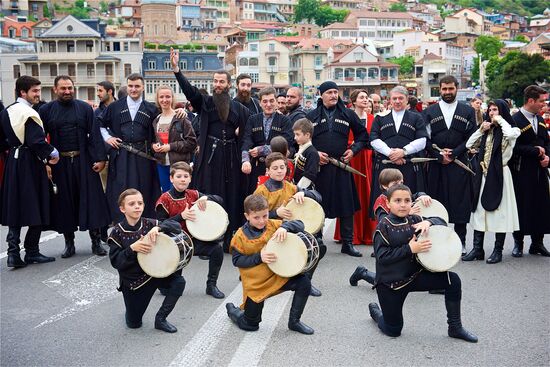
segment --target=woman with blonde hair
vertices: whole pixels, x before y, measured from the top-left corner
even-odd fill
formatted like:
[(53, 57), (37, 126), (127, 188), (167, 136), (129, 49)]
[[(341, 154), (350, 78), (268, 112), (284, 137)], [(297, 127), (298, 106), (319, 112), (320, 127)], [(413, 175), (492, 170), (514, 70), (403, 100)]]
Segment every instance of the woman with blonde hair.
[(157, 88), (156, 93), (156, 103), (161, 112), (152, 123), (154, 128), (156, 141), (151, 145), (156, 157), (159, 161), (157, 166), (162, 190), (164, 193), (170, 189), (170, 165), (176, 162), (181, 161), (190, 162), (192, 153), (194, 152), (197, 145), (197, 140), (190, 121), (186, 117), (182, 118), (178, 118), (174, 109), (176, 103), (173, 90), (170, 86), (163, 85)]

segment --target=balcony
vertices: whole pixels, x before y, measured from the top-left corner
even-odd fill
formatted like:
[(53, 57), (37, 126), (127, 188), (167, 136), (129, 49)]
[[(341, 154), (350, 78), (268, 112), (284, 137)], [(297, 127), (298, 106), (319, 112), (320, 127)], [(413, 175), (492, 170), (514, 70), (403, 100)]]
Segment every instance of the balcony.
[(47, 60), (52, 60), (61, 62), (74, 61), (90, 62), (94, 59), (99, 56), (99, 52), (39, 52), (39, 57), (40, 61)]

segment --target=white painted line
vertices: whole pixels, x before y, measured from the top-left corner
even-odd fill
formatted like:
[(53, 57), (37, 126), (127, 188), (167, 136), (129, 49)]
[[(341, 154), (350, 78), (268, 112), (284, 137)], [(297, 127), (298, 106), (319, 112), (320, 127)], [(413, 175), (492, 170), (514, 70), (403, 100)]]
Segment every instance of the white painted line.
[(229, 364), (229, 367), (254, 366), (258, 365), (270, 339), (272, 334), (276, 327), (293, 293), (288, 291), (269, 299), (266, 303), (262, 313), (262, 320), (259, 331), (253, 332), (247, 332), (241, 342)]
[(240, 282), (230, 294), (223, 301), (201, 328), (172, 361), (169, 366), (186, 366), (193, 367), (202, 366), (209, 358), (212, 353), (228, 331), (234, 326), (227, 315), (225, 304), (231, 302), (239, 306), (242, 301), (242, 287)]
[[(40, 238), (39, 243), (40, 244), (48, 241), (57, 237), (62, 236), (63, 235), (59, 233), (54, 233), (50, 234)], [(0, 253), (0, 260), (6, 257), (7, 257), (7, 251)], [(20, 246), (20, 249), (24, 251), (24, 244), (23, 242)]]
[(72, 301), (71, 304), (58, 313), (50, 317), (34, 327), (39, 328), (43, 326), (63, 319), (117, 297), (119, 293), (116, 288), (119, 284), (117, 275), (93, 265), (106, 257), (93, 256), (81, 262), (48, 279), (43, 281), (45, 285), (55, 290), (63, 296)]

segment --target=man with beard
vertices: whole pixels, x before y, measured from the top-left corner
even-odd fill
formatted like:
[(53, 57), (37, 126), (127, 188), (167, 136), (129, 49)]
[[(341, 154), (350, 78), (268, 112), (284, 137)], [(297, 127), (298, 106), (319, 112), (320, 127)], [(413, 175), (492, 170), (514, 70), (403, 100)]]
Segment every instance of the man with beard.
[[(143, 155), (151, 155), (151, 143), (155, 137), (152, 124), (159, 112), (155, 104), (143, 100), (144, 80), (140, 74), (130, 74), (127, 79), (127, 96), (110, 104), (99, 118), (103, 138), (109, 146), (109, 168), (106, 192), (111, 216), (114, 222), (121, 222), (124, 218), (118, 207), (118, 197), (125, 189), (134, 188), (140, 191), (143, 197), (145, 206), (143, 216), (151, 218), (155, 217), (155, 202), (161, 194), (156, 162)], [(121, 141), (128, 149), (120, 147)]]
[(248, 182), (248, 188), (246, 194), (251, 194), (256, 190), (258, 177), (266, 173), (265, 158), (271, 151), (270, 143), (272, 138), (279, 136), (284, 137), (288, 144), (288, 147), (293, 147), (294, 143), (292, 125), (288, 117), (282, 115), (276, 112), (277, 103), (275, 98), (276, 90), (272, 87), (263, 88), (259, 93), (260, 103), (263, 113), (250, 116), (247, 122), (243, 138), (243, 142), (241, 150), (242, 164), (241, 170), (245, 174), (249, 175)]
[[(408, 99), (408, 90), (400, 85), (390, 90), (391, 111), (379, 114), (375, 117), (372, 125), (370, 137), (371, 146), (375, 152), (375, 160), (373, 168), (373, 181), (371, 185), (370, 206), (372, 211), (376, 199), (382, 193), (378, 180), (381, 171), (386, 168), (397, 168), (403, 175), (405, 184), (414, 192), (425, 191), (425, 180), (421, 164), (410, 162), (410, 158), (421, 156), (426, 144), (427, 133), (424, 121), (421, 115), (407, 109)], [(383, 163), (383, 160), (390, 160), (392, 163)]]
[(370, 94), (369, 98), (372, 100), (373, 108), (372, 114), (375, 115), (377, 115), (381, 110), (381, 99), (380, 95), (373, 93), (374, 94)]
[(51, 142), (60, 152), (60, 163), (52, 167), (52, 179), (58, 187), (58, 193), (51, 196), (52, 209), (51, 228), (64, 235), (65, 248), (61, 258), (67, 258), (75, 255), (75, 232), (78, 228), (82, 231), (88, 230), (92, 243), (92, 252), (97, 255), (104, 256), (108, 253), (101, 247), (100, 234), (100, 228), (109, 224), (109, 216), (107, 203), (98, 173), (103, 169), (107, 158), (104, 144), (91, 107), (86, 102), (74, 99), (74, 85), (72, 79), (64, 74), (54, 78), (54, 92), (58, 99), (48, 103), (40, 108), (39, 112)]
[[(439, 81), (441, 100), (437, 103), (430, 106), (422, 113), (427, 126), (429, 137), (426, 147), (429, 156), (438, 159), (437, 163), (430, 163), (427, 173), (427, 193), (433, 198), (441, 202), (448, 211), (450, 223), (454, 223), (454, 229), (460, 238), (463, 246), (462, 253), (466, 254), (466, 224), (470, 222), (470, 217), (473, 207), (473, 188), (472, 175), (458, 165), (453, 163), (455, 159), (468, 164), (468, 150), (465, 145), (470, 136), (477, 128), (475, 112), (472, 107), (456, 100), (458, 81), (454, 76), (444, 76)], [(441, 152), (433, 148), (433, 143), (443, 150)], [(484, 240), (474, 236), (474, 243)]]
[(276, 99), (278, 104), (277, 111), (278, 112), (283, 115), (287, 115), (287, 106), (286, 93), (282, 93), (278, 95)]
[[(54, 262), (55, 258), (42, 255), (39, 251), (39, 242), (42, 226), (49, 224), (50, 218), (49, 186), (45, 163), (55, 165), (59, 159), (59, 152), (51, 145), (47, 143), (42, 121), (32, 105), (39, 102), (41, 90), (40, 81), (30, 76), (21, 76), (16, 80), (15, 90), (18, 100), (0, 113), (0, 150), (10, 150), (6, 158), (4, 175), (0, 187), (0, 223), (9, 227), (6, 240), (8, 247), (7, 267), (18, 268), (34, 263)], [(29, 226), (24, 241), (25, 255), (23, 262), (20, 257), (20, 234), (22, 226)]]
[(244, 194), (246, 187), (241, 183), (246, 181), (241, 172), (241, 152), (242, 138), (249, 115), (249, 111), (245, 106), (229, 97), (231, 78), (227, 71), (219, 71), (214, 73), (213, 78), (214, 91), (212, 96), (202, 95), (198, 89), (191, 85), (178, 67), (179, 57), (178, 51), (171, 49), (170, 58), (173, 70), (179, 85), (186, 97), (200, 116), (199, 152), (196, 157), (192, 182), (193, 187), (201, 192), (212, 195), (220, 195), (223, 199), (225, 208), (228, 213), (230, 223), (224, 238), (224, 250), (228, 251), (233, 232), (237, 230), (243, 222), (243, 208)]
[[(321, 97), (318, 102), (317, 108), (308, 113), (307, 117), (315, 126), (312, 139), (313, 146), (318, 150), (320, 159), (320, 169), (315, 182), (315, 187), (322, 197), (322, 205), (327, 218), (340, 218), (340, 232), (342, 240), (341, 252), (359, 258), (363, 255), (353, 247), (353, 214), (360, 209), (360, 204), (352, 174), (330, 163), (327, 159), (331, 157), (348, 163), (352, 157), (367, 146), (368, 134), (355, 112), (345, 107), (343, 102), (339, 97), (337, 84), (331, 81), (326, 81), (319, 86)], [(350, 128), (355, 138), (353, 144), (348, 149), (348, 139)]]
[(251, 92), (252, 80), (250, 75), (242, 73), (238, 76), (236, 80), (237, 90), (237, 96), (233, 99), (240, 103), (249, 109), (250, 115), (258, 114), (262, 112), (259, 102), (255, 98), (251, 97)]
[(298, 120), (306, 117), (306, 112), (301, 104), (303, 99), (303, 94), (300, 88), (296, 87), (292, 87), (287, 90), (286, 97), (286, 106), (289, 120), (291, 121), (292, 125)]
[(550, 233), (550, 201), (548, 173), (550, 150), (550, 141), (547, 129), (542, 118), (539, 113), (545, 105), (550, 94), (542, 88), (533, 84), (524, 90), (524, 106), (512, 117), (517, 127), (521, 130), (521, 134), (516, 143), (511, 163), (510, 163), (519, 216), (520, 230), (513, 233), (515, 245), (511, 256), (518, 257), (523, 256), (523, 241), (524, 235), (531, 235), (531, 244), (529, 254), (539, 254), (543, 256), (550, 256), (550, 252), (544, 247), (543, 241), (545, 233)]

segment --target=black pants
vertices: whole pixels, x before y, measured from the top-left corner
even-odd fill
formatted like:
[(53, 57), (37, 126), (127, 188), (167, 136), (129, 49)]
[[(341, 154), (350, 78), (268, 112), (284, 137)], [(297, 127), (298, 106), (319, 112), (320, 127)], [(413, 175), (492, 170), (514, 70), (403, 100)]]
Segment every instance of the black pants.
[(454, 223), (454, 230), (460, 238), (462, 244), (465, 245), (466, 241), (467, 229), (467, 224), (465, 223)]
[(194, 256), (209, 256), (209, 268), (218, 268), (222, 266), (223, 260), (223, 248), (216, 242), (207, 242), (203, 241), (193, 238)]
[[(308, 297), (310, 293), (311, 287), (311, 282), (309, 278), (303, 274), (300, 274), (289, 279), (289, 280), (281, 289), (281, 291), (295, 291), (295, 295), (304, 297)], [(264, 304), (264, 301), (257, 303), (248, 297), (245, 303), (244, 318), (247, 324), (251, 326), (257, 326), (261, 321), (261, 317)]]
[(352, 216), (342, 217), (338, 218), (340, 219), (340, 233), (341, 239), (343, 244), (352, 244), (353, 240), (353, 231), (354, 219), (353, 214)]
[[(531, 234), (531, 240), (532, 244), (543, 244), (544, 234)], [(513, 237), (516, 242), (519, 242), (523, 244), (524, 237), (524, 233), (520, 231), (514, 231), (513, 233)]]
[(422, 271), (411, 283), (400, 289), (394, 290), (380, 283), (376, 288), (383, 316), (379, 321), (378, 326), (388, 336), (396, 337), (400, 335), (404, 324), (402, 311), (403, 305), (407, 296), (410, 292), (420, 292), (434, 290), (445, 289), (445, 299), (451, 301), (459, 301), (461, 298), (461, 282), (459, 276), (453, 272), (444, 272), (434, 273), (427, 271)]
[[(29, 226), (27, 232), (25, 236), (24, 245), (25, 250), (27, 255), (32, 256), (39, 254), (39, 243), (42, 227), (40, 226)], [(8, 255), (20, 255), (20, 249), (19, 245), (21, 241), (20, 242), (21, 227), (10, 226), (8, 232), (6, 240), (8, 245), (8, 249), (7, 251)]]
[(153, 295), (158, 288), (163, 288), (167, 289), (167, 295), (178, 297), (182, 295), (185, 288), (185, 279), (180, 274), (173, 274), (166, 278), (152, 278), (146, 283), (136, 290), (132, 290), (126, 286), (122, 285), (120, 289), (123, 295), (126, 308), (126, 322), (129, 327), (139, 327), (141, 324), (143, 315), (145, 312), (150, 302)]
[[(93, 243), (94, 239), (95, 240), (99, 241), (101, 238), (101, 230), (103, 229), (91, 229), (87, 232), (89, 232), (89, 236)], [(70, 240), (74, 241), (75, 239), (75, 232), (64, 232), (63, 234), (65, 241)]]

